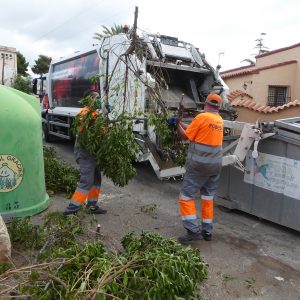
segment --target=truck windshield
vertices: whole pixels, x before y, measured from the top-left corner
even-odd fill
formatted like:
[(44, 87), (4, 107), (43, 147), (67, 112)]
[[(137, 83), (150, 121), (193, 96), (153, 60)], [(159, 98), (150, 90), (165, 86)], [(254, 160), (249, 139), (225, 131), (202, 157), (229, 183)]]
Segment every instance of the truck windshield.
[(94, 51), (72, 59), (55, 64), (53, 67), (51, 79), (51, 90), (52, 94), (53, 106), (68, 107), (80, 107), (82, 106), (79, 101), (83, 98), (85, 91), (89, 89), (100, 89), (96, 84), (92, 84), (90, 79), (99, 73), (99, 59), (98, 55), (96, 51)]

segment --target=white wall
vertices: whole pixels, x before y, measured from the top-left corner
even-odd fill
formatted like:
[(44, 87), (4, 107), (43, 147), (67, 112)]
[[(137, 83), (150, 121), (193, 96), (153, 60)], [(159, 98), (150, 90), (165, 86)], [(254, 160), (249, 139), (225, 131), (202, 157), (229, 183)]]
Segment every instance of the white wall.
[(2, 46), (0, 44), (0, 84), (3, 84), (7, 86), (11, 86), (13, 80), (17, 73), (17, 59), (16, 50), (15, 48)]

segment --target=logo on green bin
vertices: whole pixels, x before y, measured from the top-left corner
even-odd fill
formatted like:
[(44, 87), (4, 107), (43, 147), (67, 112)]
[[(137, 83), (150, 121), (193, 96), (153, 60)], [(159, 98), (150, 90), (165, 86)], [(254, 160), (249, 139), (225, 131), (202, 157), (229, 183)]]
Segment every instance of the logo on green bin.
[(22, 164), (15, 156), (11, 155), (1, 155), (0, 153), (0, 192), (9, 192), (17, 188), (21, 182), (23, 178), (23, 168)]

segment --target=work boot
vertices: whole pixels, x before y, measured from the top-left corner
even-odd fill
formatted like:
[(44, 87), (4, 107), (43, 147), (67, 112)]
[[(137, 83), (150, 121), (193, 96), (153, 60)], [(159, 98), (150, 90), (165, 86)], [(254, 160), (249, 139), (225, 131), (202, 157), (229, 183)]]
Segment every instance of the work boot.
[(63, 213), (64, 216), (72, 215), (77, 214), (80, 208), (80, 207), (72, 203), (70, 203), (66, 208), (64, 212)]
[(107, 212), (108, 211), (101, 208), (97, 205), (90, 205), (88, 206), (87, 204), (86, 209), (87, 209), (89, 213), (94, 214), (106, 214)]
[(212, 239), (212, 234), (204, 230), (201, 232), (201, 233), (204, 240), (207, 241), (211, 241)]
[(187, 230), (187, 234), (183, 236), (178, 237), (178, 242), (182, 244), (188, 244), (188, 243), (193, 241), (202, 240), (202, 236), (200, 232), (196, 233), (193, 232), (189, 230)]

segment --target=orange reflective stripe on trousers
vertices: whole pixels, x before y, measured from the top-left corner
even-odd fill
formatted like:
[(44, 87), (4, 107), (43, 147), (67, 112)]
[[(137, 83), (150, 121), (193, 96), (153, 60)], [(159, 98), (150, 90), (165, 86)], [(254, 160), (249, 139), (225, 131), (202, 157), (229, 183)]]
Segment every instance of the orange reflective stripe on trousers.
[(179, 200), (180, 216), (184, 217), (185, 216), (189, 216), (196, 215), (196, 211), (195, 202), (193, 199), (185, 200), (181, 198)]
[(214, 212), (214, 204), (213, 199), (205, 200), (207, 199), (202, 199), (202, 220), (211, 221), (213, 220)]
[(101, 192), (100, 187), (94, 187), (96, 186), (92, 187), (88, 195), (88, 198), (91, 199), (96, 199), (96, 201), (99, 197), (100, 193), (100, 190)]
[(72, 196), (71, 199), (71, 201), (79, 203), (85, 203), (88, 195), (88, 193), (86, 193), (82, 192), (77, 189), (76, 190)]

